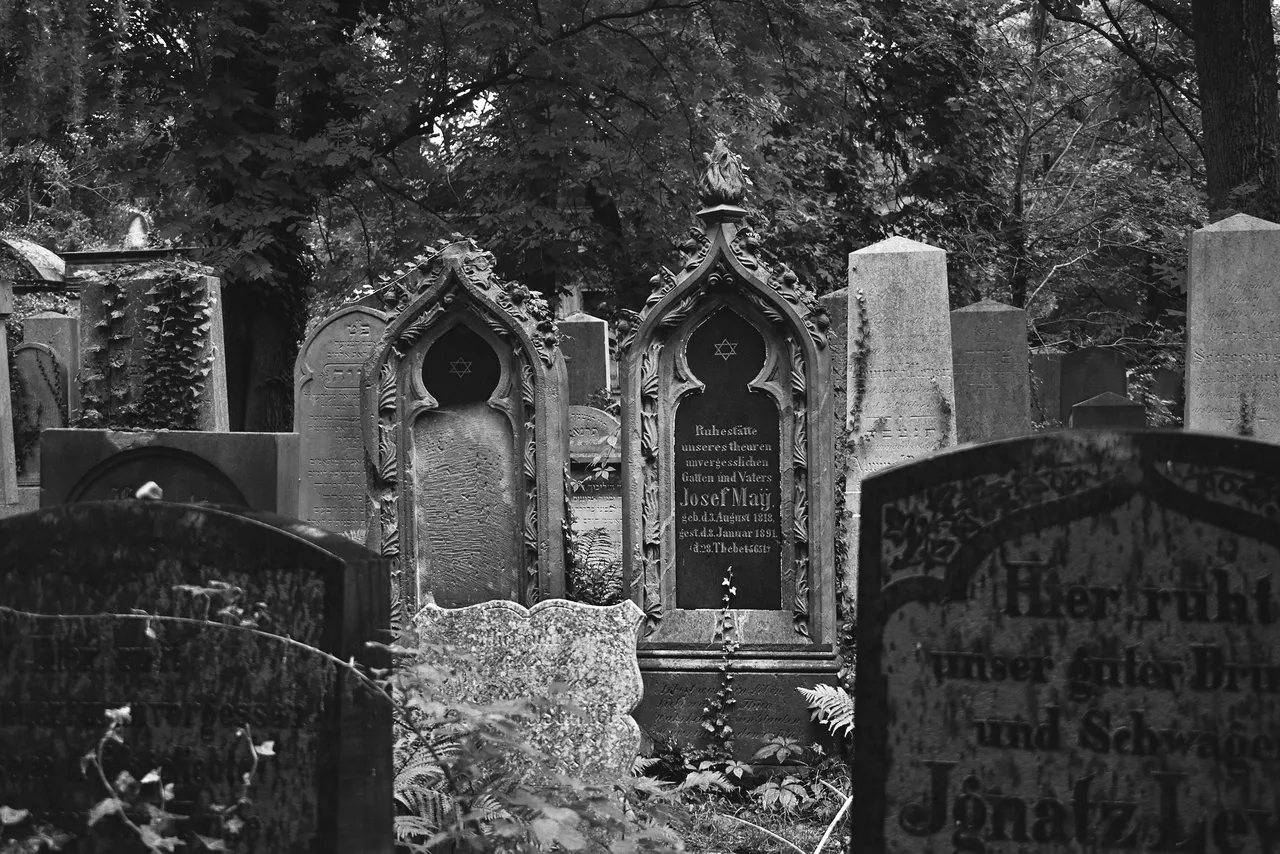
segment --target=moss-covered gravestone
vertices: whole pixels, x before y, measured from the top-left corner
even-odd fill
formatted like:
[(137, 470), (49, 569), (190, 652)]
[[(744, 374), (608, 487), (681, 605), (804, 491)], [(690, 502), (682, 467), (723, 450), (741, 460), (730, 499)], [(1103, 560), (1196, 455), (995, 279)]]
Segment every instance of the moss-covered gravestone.
[[(739, 738), (739, 750), (749, 756), (768, 733), (812, 740), (808, 711), (794, 689), (834, 677), (835, 593), (833, 558), (832, 388), (826, 337), (827, 319), (813, 295), (789, 269), (769, 264), (745, 218), (745, 189), (738, 158), (718, 143), (703, 188), (702, 228), (692, 232), (681, 269), (654, 277), (655, 290), (621, 339), (624, 551), (627, 572), (647, 620), (639, 654), (647, 692), (637, 718), (657, 736), (691, 742), (708, 734), (722, 740), (727, 722)], [(703, 711), (724, 687), (721, 668), (725, 639), (739, 644), (729, 714)], [(728, 592), (730, 617), (720, 613)]]
[(502, 280), (496, 273), (494, 256), (471, 241), (461, 239), (435, 246), (417, 265), (383, 291), (390, 314), (385, 334), (363, 369), (362, 415), (370, 488), (369, 543), (396, 563), (397, 588), (405, 613), (412, 616), (431, 593), (440, 604), (454, 607), (500, 598), (531, 605), (565, 591), (565, 484), (568, 459), (566, 374), (554, 324), (542, 299), (522, 285)]
[(1257, 854), (1276, 850), (1280, 826), (1280, 447), (1227, 437), (1136, 431), (1055, 432), (946, 453), (868, 478), (863, 485), (863, 529), (857, 634), (856, 716), (852, 850), (868, 854), (1108, 851)]
[[(176, 816), (159, 830), (186, 843), (182, 850), (203, 851), (198, 836), (224, 841), (228, 851), (263, 854), (390, 854), (392, 843), (390, 712), (346, 671), (300, 644), (377, 667), (384, 662), (365, 642), (386, 639), (389, 578), (384, 562), (352, 542), (288, 518), (161, 502), (120, 501), (66, 505), (0, 520), (0, 804), (31, 815), (4, 833), (13, 837), (42, 823), (76, 834), (76, 854), (142, 850), (118, 807), (89, 825), (90, 810), (122, 792), (110, 788), (126, 771), (141, 787), (123, 786), (124, 816), (139, 827), (150, 826), (153, 808)], [(107, 711), (126, 707), (130, 715), (115, 739), (102, 740), (108, 724)], [(102, 766), (83, 772), (82, 757), (95, 752)], [(272, 755), (256, 756), (252, 746), (266, 742)], [(279, 638), (246, 631), (246, 621)], [(251, 803), (226, 813), (244, 795)], [(144, 613), (174, 620), (139, 618)]]

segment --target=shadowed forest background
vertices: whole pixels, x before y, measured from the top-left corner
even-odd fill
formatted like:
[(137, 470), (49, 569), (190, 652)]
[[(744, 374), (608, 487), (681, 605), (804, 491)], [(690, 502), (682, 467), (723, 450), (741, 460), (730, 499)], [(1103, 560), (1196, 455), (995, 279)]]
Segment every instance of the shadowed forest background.
[(498, 255), (503, 274), (555, 298), (573, 288), (587, 291), (588, 308), (605, 317), (642, 302), (658, 265), (675, 261), (671, 239), (691, 224), (702, 154), (720, 134), (745, 158), (754, 186), (748, 201), (764, 244), (822, 293), (843, 286), (849, 252), (893, 233), (947, 249), (953, 309), (987, 297), (1028, 309), (1032, 343), (1118, 347), (1130, 362), (1135, 399), (1148, 390), (1155, 371), (1180, 364), (1184, 347), (1186, 237), (1193, 228), (1236, 210), (1278, 220), (1276, 65), (1272, 6), (1264, 0), (1128, 0), (1008, 2), (981, 0), (172, 0), (0, 0), (0, 231), (62, 251), (117, 247), (137, 213), (151, 224), (151, 245), (201, 247), (199, 258), (223, 271), (233, 430), (289, 430), (293, 360), (307, 322), (415, 258), (426, 245), (457, 232), (475, 237)]

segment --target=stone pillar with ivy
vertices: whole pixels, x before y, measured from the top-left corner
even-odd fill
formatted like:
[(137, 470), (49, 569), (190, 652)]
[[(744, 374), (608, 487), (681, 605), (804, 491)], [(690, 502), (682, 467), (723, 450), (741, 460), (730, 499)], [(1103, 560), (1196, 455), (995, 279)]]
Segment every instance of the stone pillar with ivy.
[(11, 282), (0, 280), (0, 505), (18, 504), (17, 464), (13, 428), (13, 416), (10, 383), (8, 335), (6, 322), (13, 311), (13, 287)]
[(78, 426), (95, 428), (229, 431), (220, 280), (206, 267), (183, 261), (165, 261), (119, 267), (86, 276), (81, 295), (81, 413)]

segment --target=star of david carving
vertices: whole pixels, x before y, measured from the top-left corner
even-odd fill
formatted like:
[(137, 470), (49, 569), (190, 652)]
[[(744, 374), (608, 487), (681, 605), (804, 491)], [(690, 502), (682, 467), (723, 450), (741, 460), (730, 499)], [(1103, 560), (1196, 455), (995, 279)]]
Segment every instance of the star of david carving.
[(460, 356), (451, 363), (451, 368), (450, 373), (461, 379), (471, 372), (472, 362), (465, 360)]
[(715, 345), (715, 355), (720, 357), (727, 362), (729, 358), (736, 355), (737, 342), (730, 342), (726, 337), (723, 341)]

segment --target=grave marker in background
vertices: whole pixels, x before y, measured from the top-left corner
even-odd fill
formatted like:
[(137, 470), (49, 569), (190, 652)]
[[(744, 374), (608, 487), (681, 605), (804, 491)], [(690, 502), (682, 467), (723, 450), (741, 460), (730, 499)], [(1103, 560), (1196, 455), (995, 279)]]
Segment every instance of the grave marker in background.
[(1188, 273), (1188, 294), (1185, 425), (1187, 429), (1249, 436), (1280, 442), (1280, 294), (1275, 287), (1275, 273), (1280, 261), (1280, 225), (1243, 214), (1237, 215), (1192, 232)]
[(69, 419), (73, 419), (79, 414), (80, 404), (79, 380), (80, 356), (79, 319), (54, 312), (41, 312), (22, 319), (23, 342), (44, 344), (52, 349), (67, 378), (66, 389), (66, 411)]
[(1109, 392), (1105, 392), (1073, 406), (1070, 421), (1071, 428), (1143, 428), (1147, 426), (1146, 409), (1144, 405), (1134, 401), (1127, 397)]
[(43, 430), (68, 427), (67, 396), (68, 378), (53, 349), (46, 344), (25, 342), (13, 350), (13, 372), (18, 384), (13, 427), (16, 446), (18, 481), (21, 486), (38, 485), (40, 477), (40, 435)]
[[(815, 732), (801, 696), (776, 692), (780, 681), (833, 682), (836, 674), (831, 381), (825, 316), (814, 294), (788, 269), (771, 267), (757, 255), (758, 238), (745, 223), (745, 188), (739, 159), (719, 141), (702, 187), (702, 228), (682, 248), (686, 254), (678, 274), (664, 270), (652, 280), (655, 290), (618, 342), (622, 362), (624, 559), (647, 624), (638, 652), (647, 692), (636, 719), (658, 739), (701, 737), (700, 709), (720, 688), (719, 614), (727, 571), (733, 570), (736, 641), (735, 691), (740, 703), (729, 717), (739, 756), (748, 759), (769, 732), (810, 740)], [(766, 696), (770, 705), (763, 710), (743, 698)], [(699, 720), (689, 721), (689, 698), (695, 697)]]
[(1072, 409), (1075, 404), (1105, 392), (1111, 392), (1121, 396), (1127, 396), (1126, 362), (1123, 355), (1114, 349), (1099, 347), (1086, 347), (1063, 355), (1061, 374), (1061, 416), (1064, 422), (1069, 421)]
[[(81, 297), (80, 331), (85, 400), (80, 403), (100, 414), (99, 424), (112, 427), (136, 427), (140, 417), (132, 410), (145, 404), (148, 384), (159, 380), (156, 366), (148, 363), (148, 351), (164, 340), (162, 327), (158, 333), (148, 327), (169, 323), (184, 341), (190, 333), (187, 323), (163, 319), (177, 311), (176, 307), (156, 305), (158, 285), (175, 277), (172, 264), (131, 266), (85, 277)], [(198, 412), (190, 429), (226, 432), (229, 428), (221, 291), (221, 281), (215, 276), (201, 274), (195, 265), (184, 265), (180, 274), (189, 279), (185, 286), (195, 289), (193, 308), (205, 314), (197, 337), (198, 351), (190, 356), (207, 370), (199, 396)], [(156, 417), (173, 417), (173, 413), (159, 412)]]
[(13, 430), (13, 416), (10, 383), (8, 338), (5, 321), (13, 312), (13, 291), (11, 282), (0, 280), (0, 507), (19, 503), (19, 493), (17, 479), (17, 464)]
[(47, 507), (74, 502), (131, 499), (139, 487), (152, 480), (163, 489), (166, 501), (231, 505), (295, 516), (298, 499), (298, 435), (293, 433), (213, 433), (197, 431), (116, 431), (77, 429), (51, 429), (41, 434), (41, 507)]
[(1030, 354), (1031, 379), (1032, 383), (1031, 394), (1034, 421), (1046, 430), (1062, 428), (1064, 424), (1062, 409), (1062, 354), (1058, 352), (1044, 350)]
[(603, 530), (610, 543), (610, 550), (620, 561), (622, 553), (622, 502), (620, 478), (619, 421), (604, 411), (590, 406), (570, 406), (569, 446), (572, 476), (579, 485), (570, 497), (574, 531), (580, 536), (592, 530)]
[(569, 401), (571, 406), (599, 406), (610, 393), (611, 387), (609, 356), (608, 323), (604, 320), (578, 311), (557, 322), (561, 337), (560, 346), (565, 358), (568, 377)]
[(945, 449), (956, 443), (951, 335), (945, 251), (907, 238), (892, 237), (849, 254), (848, 338), (849, 342), (848, 419), (855, 440), (851, 470), (846, 482), (846, 510), (852, 512), (849, 544), (851, 560), (845, 583), (855, 590), (861, 480), (886, 467)]
[[(93, 773), (83, 775), (79, 759), (97, 745), (106, 726), (105, 710), (130, 705), (132, 719), (104, 752), (107, 779), (127, 770), (138, 780), (155, 768), (174, 789), (169, 807), (185, 850), (203, 850), (194, 833), (225, 840), (227, 850), (309, 854), (392, 853), (391, 708), (330, 662), (297, 647), (226, 625), (206, 626), (101, 616), (134, 612), (200, 619), (211, 612), (210, 601), (178, 586), (207, 587), (218, 581), (242, 588), (241, 606), (267, 603), (259, 627), (367, 666), (386, 667), (385, 656), (365, 643), (383, 639), (388, 622), (388, 573), (384, 562), (350, 542), (293, 520), (161, 502), (121, 501), (51, 507), (0, 521), (0, 599), (8, 609), (44, 615), (87, 615), (84, 619), (0, 613), (0, 799), (0, 805), (32, 811), (34, 819), (77, 834), (75, 851), (114, 851), (134, 833), (112, 814), (87, 827), (88, 810), (108, 795)], [(210, 805), (236, 803), (253, 760), (248, 743), (236, 730), (247, 725), (254, 743), (274, 742), (274, 756), (262, 758), (252, 779), (252, 812), (238, 841)]]
[(961, 443), (991, 441), (1025, 435), (1031, 432), (1030, 417), (1030, 381), (1025, 310), (988, 300), (984, 300), (950, 313), (953, 359), (957, 441)]
[(1108, 849), (1266, 852), (1280, 823), (1276, 733), (1280, 726), (1280, 531), (1274, 522), (1280, 486), (1280, 448), (1259, 442), (1175, 433), (1079, 433), (1063, 431), (945, 454), (865, 481), (857, 652), (853, 838), (862, 852), (994, 850), (989, 841), (1060, 851)]
[(325, 318), (306, 339), (298, 354), (294, 372), (295, 399), (294, 430), (300, 435), (299, 485), (299, 517), (364, 543), (368, 530), (368, 484), (360, 410), (360, 384), (363, 365), (381, 339), (386, 327), (386, 314), (374, 308), (352, 304)]

